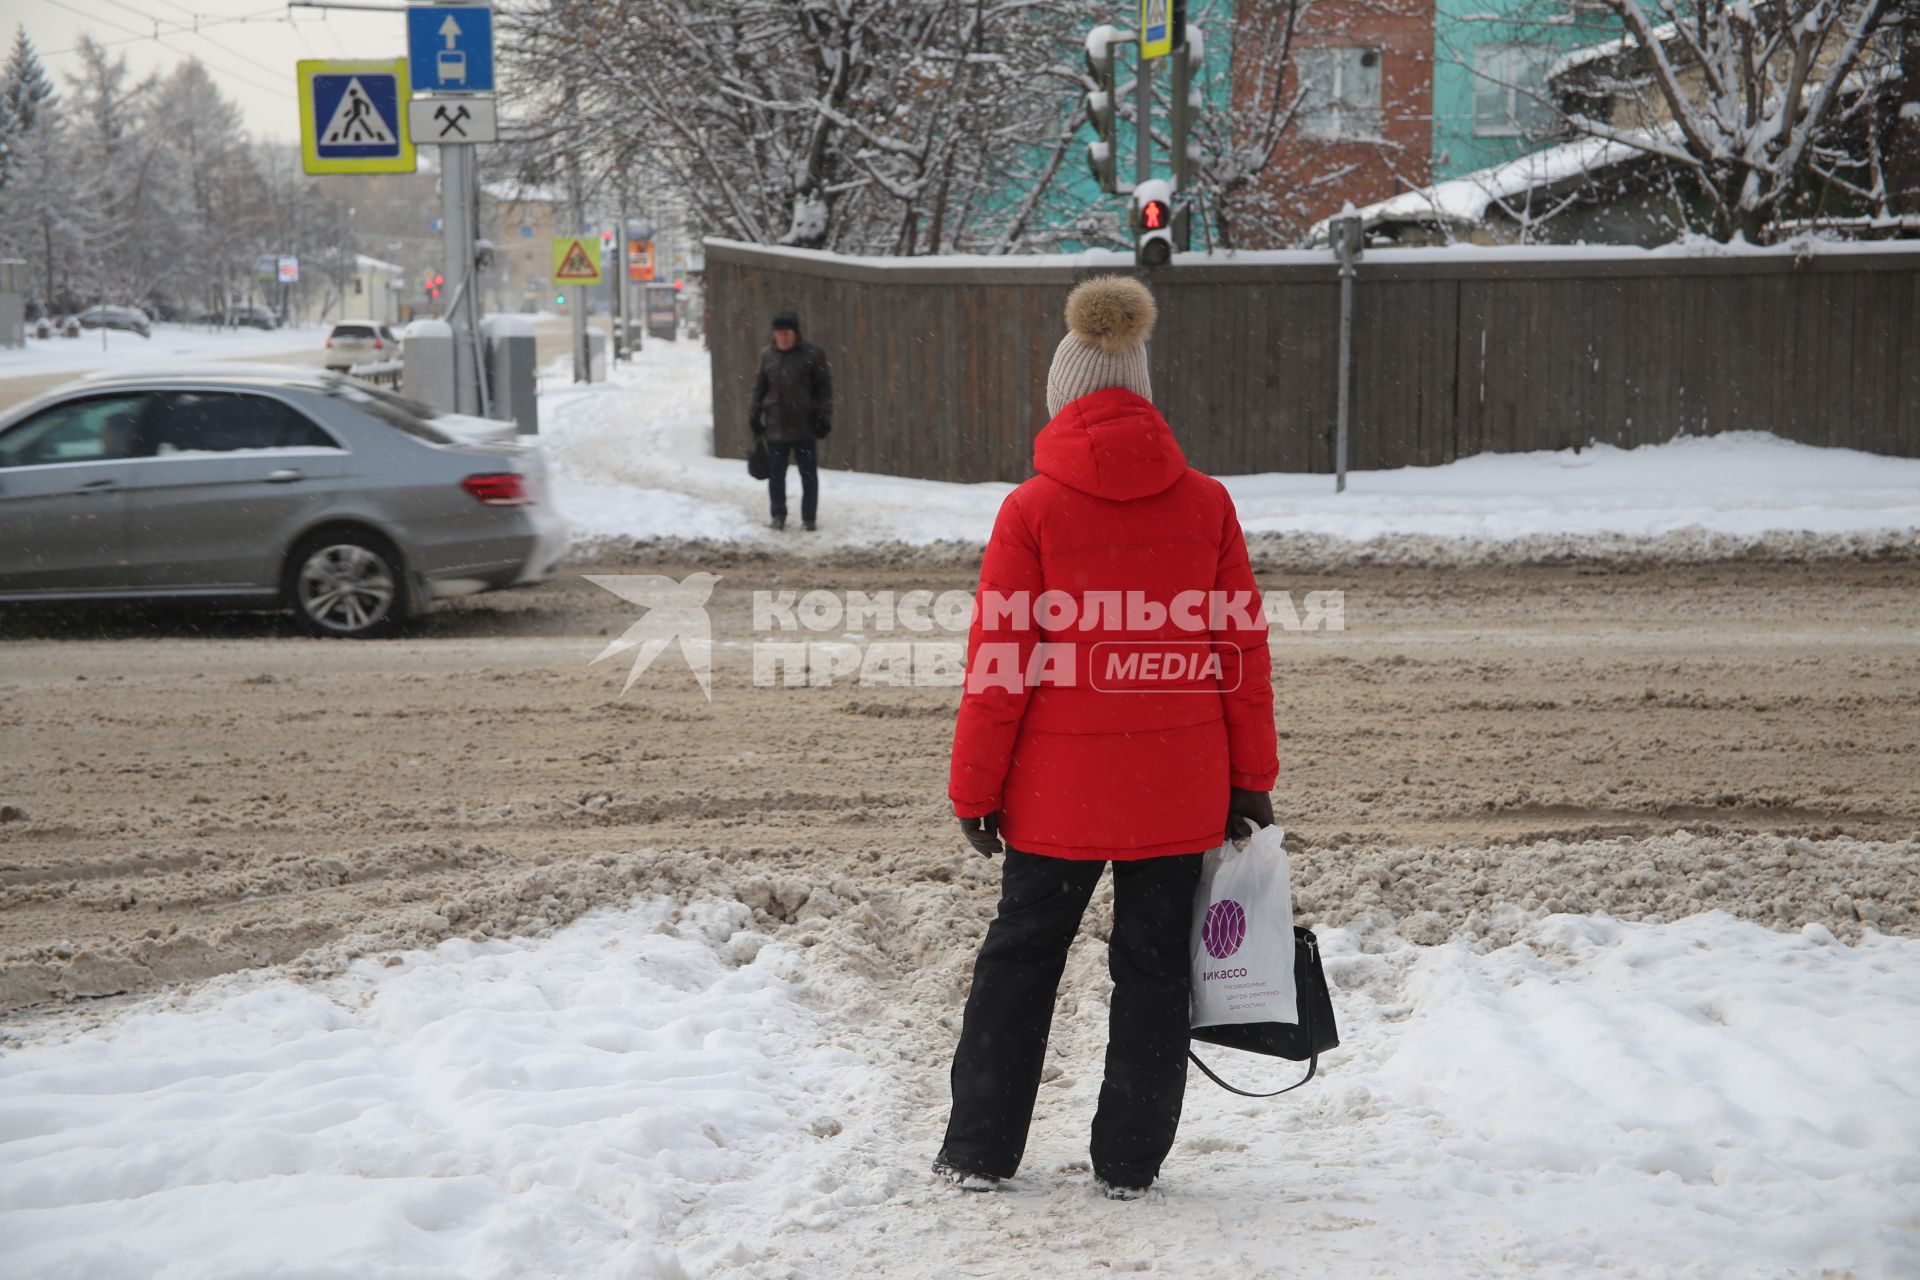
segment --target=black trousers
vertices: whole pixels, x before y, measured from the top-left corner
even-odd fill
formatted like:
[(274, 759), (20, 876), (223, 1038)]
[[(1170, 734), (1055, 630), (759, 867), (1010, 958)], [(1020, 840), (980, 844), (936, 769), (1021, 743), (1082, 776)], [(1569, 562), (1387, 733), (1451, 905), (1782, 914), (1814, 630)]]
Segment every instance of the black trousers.
[[(976, 962), (952, 1073), (953, 1107), (941, 1154), (960, 1169), (1007, 1178), (1015, 1172), (1024, 1153), (1066, 954), (1106, 863), (1052, 858), (1007, 850), (1001, 900)], [(1105, 1074), (1092, 1127), (1090, 1153), (1095, 1174), (1115, 1185), (1146, 1186), (1154, 1180), (1174, 1141), (1184, 1096), (1189, 1038), (1189, 935), (1202, 858), (1201, 853), (1114, 863), (1115, 922), (1109, 945), (1109, 968), (1114, 981)]]
[(803, 522), (812, 523), (816, 518), (818, 501), (817, 446), (813, 441), (779, 442), (770, 440), (767, 445), (769, 468), (770, 515), (776, 519), (784, 519), (787, 514), (786, 474), (790, 455), (799, 472), (802, 489), (801, 515)]

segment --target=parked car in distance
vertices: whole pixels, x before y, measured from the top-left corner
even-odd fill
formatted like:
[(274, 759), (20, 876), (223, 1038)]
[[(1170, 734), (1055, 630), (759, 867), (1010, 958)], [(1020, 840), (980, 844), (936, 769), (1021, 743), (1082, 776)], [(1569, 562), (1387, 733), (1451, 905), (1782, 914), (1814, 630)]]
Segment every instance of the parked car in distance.
[(241, 304), (229, 309), (225, 322), (231, 327), (251, 327), (264, 330), (271, 330), (280, 327), (279, 317), (271, 308), (258, 304)]
[(194, 323), (227, 327), (251, 327), (268, 330), (280, 327), (277, 315), (268, 307), (256, 304), (237, 304), (227, 309), (202, 312), (194, 318)]
[(81, 327), (87, 329), (106, 329), (136, 333), (145, 338), (150, 336), (150, 321), (147, 315), (136, 307), (126, 306), (96, 305), (79, 312), (75, 318)]
[(388, 361), (400, 358), (401, 342), (388, 326), (369, 320), (343, 320), (334, 325), (325, 342), (325, 365), (329, 370), (344, 371), (355, 365)]
[(432, 599), (541, 582), (567, 549), (567, 527), (550, 500), (543, 457), (532, 445), (452, 434), (432, 409), (355, 380), (319, 371), (235, 364), (221, 370), (97, 375), (0, 415), (0, 603), (160, 598), (292, 610), (303, 629), (318, 636), (369, 637), (387, 634), (428, 609)]

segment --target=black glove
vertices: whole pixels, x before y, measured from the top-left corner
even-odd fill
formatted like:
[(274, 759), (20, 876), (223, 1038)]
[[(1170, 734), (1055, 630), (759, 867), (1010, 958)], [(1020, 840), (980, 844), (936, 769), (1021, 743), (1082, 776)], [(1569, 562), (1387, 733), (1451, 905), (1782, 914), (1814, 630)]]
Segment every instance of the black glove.
[(1274, 814), (1270, 794), (1263, 792), (1231, 787), (1227, 833), (1231, 839), (1248, 838), (1256, 827), (1271, 826), (1274, 822)]
[(763, 437), (766, 433), (766, 428), (762, 425), (753, 425), (749, 427), (751, 433), (755, 438)]
[(995, 812), (981, 816), (960, 818), (959, 822), (964, 836), (975, 851), (984, 857), (990, 858), (995, 854), (1004, 851), (998, 836), (999, 813)]
[(830, 423), (822, 422), (815, 426), (814, 433), (816, 439), (822, 439), (829, 435), (832, 429)]

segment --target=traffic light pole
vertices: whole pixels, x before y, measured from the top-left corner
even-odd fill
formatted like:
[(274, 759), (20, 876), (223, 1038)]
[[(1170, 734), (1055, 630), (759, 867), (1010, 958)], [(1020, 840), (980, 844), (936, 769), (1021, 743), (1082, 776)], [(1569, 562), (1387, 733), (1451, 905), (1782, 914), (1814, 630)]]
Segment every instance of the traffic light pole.
[(1145, 56), (1145, 42), (1137, 42), (1135, 184), (1144, 184), (1152, 178), (1151, 123), (1152, 96), (1151, 91), (1151, 60)]

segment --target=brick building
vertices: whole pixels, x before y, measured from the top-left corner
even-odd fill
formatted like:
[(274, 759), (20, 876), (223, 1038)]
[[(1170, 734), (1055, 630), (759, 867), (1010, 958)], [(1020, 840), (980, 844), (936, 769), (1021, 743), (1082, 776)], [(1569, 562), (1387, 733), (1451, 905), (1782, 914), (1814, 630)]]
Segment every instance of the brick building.
[(1302, 94), (1293, 123), (1279, 137), (1266, 168), (1257, 176), (1263, 215), (1235, 239), (1240, 248), (1291, 247), (1311, 225), (1351, 203), (1359, 207), (1429, 183), (1431, 174), (1434, 34), (1433, 0), (1321, 0), (1301, 19), (1289, 65), (1280, 71), (1258, 51), (1274, 49), (1291, 6), (1283, 0), (1243, 0), (1235, 6), (1235, 62), (1233, 74), (1236, 111), (1250, 121), (1258, 113), (1248, 108), (1272, 87), (1262, 79), (1279, 74), (1285, 104)]

